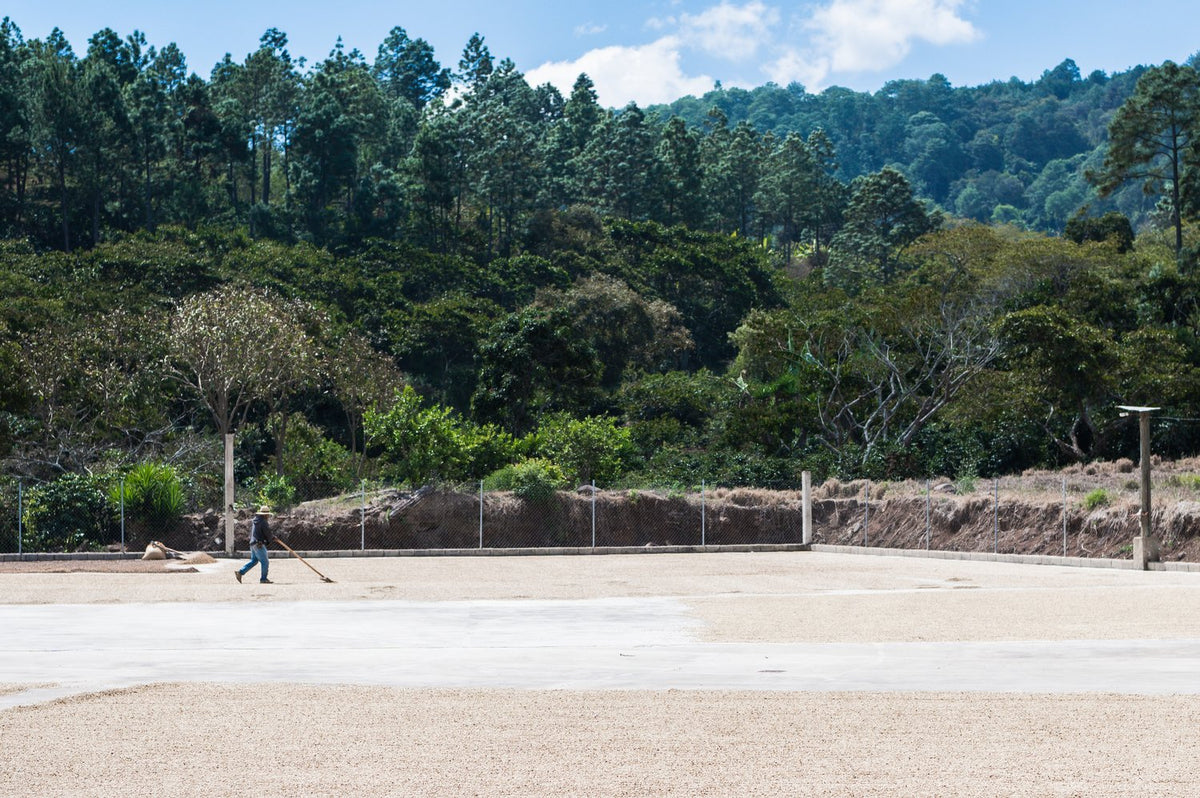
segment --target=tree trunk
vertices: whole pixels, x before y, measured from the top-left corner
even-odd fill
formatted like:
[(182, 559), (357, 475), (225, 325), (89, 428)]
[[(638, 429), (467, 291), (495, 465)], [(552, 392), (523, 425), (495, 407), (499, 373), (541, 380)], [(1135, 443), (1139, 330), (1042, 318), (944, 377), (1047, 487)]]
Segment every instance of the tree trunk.
[(256, 193), (257, 181), (256, 177), (257, 153), (257, 136), (251, 135), (251, 150), (249, 164), (249, 176), (250, 206), (256, 205)]
[(263, 151), (262, 200), (265, 205), (270, 203), (271, 184), (272, 152), (272, 147), (265, 144)]
[(58, 160), (58, 172), (60, 191), (61, 225), (63, 235), (64, 249), (67, 253), (71, 251), (68, 208), (68, 193), (65, 178), (65, 161), (61, 154)]
[(1172, 160), (1172, 219), (1175, 229), (1175, 251), (1177, 260), (1181, 260), (1183, 249), (1182, 219), (1181, 204), (1180, 175), (1180, 159), (1182, 155), (1177, 145)]
[(93, 193), (92, 210), (92, 226), (91, 239), (93, 247), (99, 245), (100, 235), (100, 221), (101, 194), (98, 189)]
[(147, 230), (154, 231), (154, 223), (152, 205), (152, 192), (151, 183), (152, 171), (151, 160), (147, 147), (147, 153), (144, 160), (144, 224)]

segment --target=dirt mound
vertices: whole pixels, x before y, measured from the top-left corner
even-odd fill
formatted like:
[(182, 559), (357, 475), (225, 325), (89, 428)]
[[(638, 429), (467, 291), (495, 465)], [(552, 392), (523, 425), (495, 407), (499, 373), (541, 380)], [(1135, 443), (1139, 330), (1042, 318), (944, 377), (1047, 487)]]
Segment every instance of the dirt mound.
[[(361, 495), (302, 504), (272, 518), (272, 531), (297, 550), (453, 549), (542, 547), (735, 545), (802, 542), (802, 498), (800, 492), (741, 488), (710, 488), (703, 493), (651, 490), (561, 492), (549, 501), (533, 502), (500, 491), (480, 493), (447, 488), (416, 491), (384, 490), (369, 495), (364, 508)], [(814, 542), (900, 548), (1103, 557), (1129, 556), (1133, 537), (1138, 534), (1139, 481), (1133, 461), (1123, 460), (1074, 466), (1058, 471), (1032, 471), (995, 480), (938, 478), (887, 482), (829, 480), (813, 489)], [(1155, 461), (1152, 523), (1166, 559), (1200, 559), (1200, 458), (1178, 461)], [(199, 552), (224, 549), (222, 516), (213, 511), (187, 517), (160, 538), (169, 548)], [(236, 547), (246, 549), (251, 510), (238, 513)]]

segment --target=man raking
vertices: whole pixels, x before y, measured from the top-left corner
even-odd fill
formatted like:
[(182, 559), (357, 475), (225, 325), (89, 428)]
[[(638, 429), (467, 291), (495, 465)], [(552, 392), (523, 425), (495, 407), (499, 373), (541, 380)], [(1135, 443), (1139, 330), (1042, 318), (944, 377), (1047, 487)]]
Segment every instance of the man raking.
[(271, 584), (268, 575), (269, 564), (268, 545), (272, 539), (269, 529), (268, 517), (271, 515), (269, 507), (263, 506), (257, 512), (251, 524), (250, 539), (250, 561), (241, 568), (235, 571), (235, 576), (240, 584), (245, 573), (252, 569), (256, 561), (260, 566), (260, 583)]

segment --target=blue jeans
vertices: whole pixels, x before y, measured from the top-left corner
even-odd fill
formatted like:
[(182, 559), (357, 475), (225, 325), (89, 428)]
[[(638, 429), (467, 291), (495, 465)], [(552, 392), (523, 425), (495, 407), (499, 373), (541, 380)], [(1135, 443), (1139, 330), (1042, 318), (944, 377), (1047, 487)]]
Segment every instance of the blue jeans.
[(260, 581), (268, 579), (269, 558), (267, 546), (260, 544), (252, 544), (250, 548), (251, 560), (238, 571), (243, 575), (247, 572), (252, 569), (256, 561), (260, 564), (261, 570)]

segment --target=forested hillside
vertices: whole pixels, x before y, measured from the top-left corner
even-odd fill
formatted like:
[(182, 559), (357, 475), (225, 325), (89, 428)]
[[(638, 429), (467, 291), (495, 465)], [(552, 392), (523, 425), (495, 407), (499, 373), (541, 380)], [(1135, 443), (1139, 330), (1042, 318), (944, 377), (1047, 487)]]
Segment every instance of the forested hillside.
[[(890, 166), (906, 176), (917, 196), (943, 211), (966, 218), (1058, 233), (1081, 206), (1122, 212), (1140, 229), (1152, 223), (1155, 200), (1131, 184), (1102, 199), (1085, 174), (1102, 168), (1109, 122), (1146, 69), (1082, 76), (1069, 58), (1030, 84), (1015, 79), (976, 87), (952, 87), (943, 76), (891, 82), (872, 95), (833, 87), (814, 96), (800, 86), (721, 89), (656, 108), (602, 109), (586, 75), (566, 98), (551, 85), (530, 86), (511, 61), (496, 59), (478, 34), (467, 43), (456, 64), (442, 65), (428, 43), (394, 27), (371, 58), (337, 45), (323, 62), (303, 65), (290, 57), (285, 32), (268, 30), (253, 54), (195, 66), (175, 45), (155, 46), (140, 34), (99, 30), (78, 55), (57, 31), (45, 40), (26, 40), (7, 18), (0, 25), (0, 232), (59, 249), (94, 246), (120, 232), (155, 229), (161, 225), (244, 225), (252, 236), (356, 248), (369, 238), (399, 239), (438, 252), (467, 252), (478, 258), (510, 255), (533, 215), (583, 202), (604, 215), (789, 242), (821, 238), (821, 225), (797, 217), (794, 193), (778, 185), (830, 180), (844, 185)], [(801, 158), (790, 136), (809, 146)]]
[(1162, 405), (1155, 450), (1182, 455), (1200, 447), (1200, 316), (1196, 224), (1200, 203), (1200, 79), (1192, 66), (1163, 65), (1083, 78), (1068, 60), (1036, 80), (957, 89), (940, 77), (892, 83), (876, 94), (789, 88), (721, 89), (662, 108), (602, 108), (586, 75), (566, 98), (550, 86), (530, 86), (511, 61), (495, 59), (477, 34), (453, 66), (442, 66), (429, 44), (395, 27), (371, 59), (338, 46), (319, 64), (294, 62), (284, 32), (268, 30), (257, 51), (197, 76), (177, 48), (102, 30), (78, 56), (59, 34), (28, 42), (8, 19), (0, 27), (0, 402), (0, 453), (5, 481), (35, 484), (30, 513), (71, 500), (102, 506), (120, 478), (169, 489), (171, 511), (209, 501), (219, 473), (220, 433), (236, 433), (239, 482), (268, 500), (285, 503), (296, 485), (318, 482), (331, 491), (374, 478), (411, 484), (486, 479), (495, 485), (795, 484), (802, 469), (848, 477), (989, 474), (1126, 453), (1135, 432), (1114, 408), (1119, 402)]

